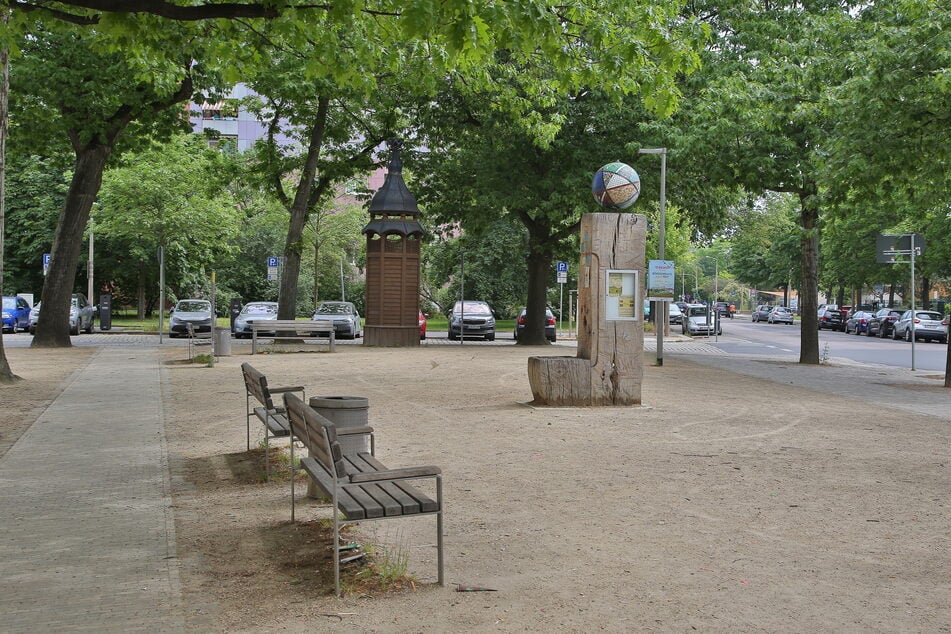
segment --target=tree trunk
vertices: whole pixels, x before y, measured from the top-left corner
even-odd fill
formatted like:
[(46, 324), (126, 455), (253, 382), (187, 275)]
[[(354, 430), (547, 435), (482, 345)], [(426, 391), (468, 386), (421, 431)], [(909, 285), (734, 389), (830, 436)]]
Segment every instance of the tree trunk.
[(819, 364), (819, 345), (817, 312), (818, 302), (819, 214), (814, 187), (800, 194), (801, 252), (801, 285), (800, 290), (801, 338), (800, 364)]
[(303, 229), (310, 208), (312, 191), (328, 113), (329, 97), (320, 97), (318, 101), (318, 110), (310, 136), (306, 162), (301, 172), (295, 196), (290, 211), (289, 227), (284, 251), (285, 263), (280, 285), (278, 319), (292, 319), (296, 317), (297, 290), (300, 271)]
[(37, 347), (67, 347), (71, 345), (69, 335), (69, 312), (80, 252), (83, 244), (77, 236), (81, 237), (88, 221), (91, 208), (101, 186), (102, 174), (112, 146), (100, 143), (93, 143), (77, 150), (75, 170), (55, 232), (48, 271), (41, 295), (42, 305), (32, 346)]
[[(0, 52), (0, 296), (2, 292), (4, 279), (3, 272), (4, 250), (5, 215), (5, 146), (7, 134), (9, 78), (9, 53), (7, 48), (3, 48)], [(21, 379), (13, 373), (6, 358), (3, 342), (2, 328), (0, 328), (0, 383), (12, 383)], [(8, 11), (4, 11), (2, 20), (5, 25), (8, 17)]]
[(517, 344), (522, 345), (546, 345), (548, 341), (545, 335), (545, 317), (547, 305), (547, 286), (551, 269), (552, 255), (550, 250), (533, 244), (534, 240), (530, 236), (529, 253), (526, 258), (528, 278), (528, 294), (526, 308), (526, 326), (519, 336)]
[(930, 310), (930, 300), (929, 296), (931, 287), (931, 279), (923, 276), (921, 279), (921, 295), (920, 308), (924, 310)]
[(319, 249), (319, 242), (316, 237), (314, 242), (313, 259), (314, 276), (313, 287), (313, 305), (316, 309), (319, 299), (319, 280), (318, 271)]
[(146, 304), (146, 296), (145, 273), (144, 269), (140, 267), (137, 278), (138, 278), (137, 299), (137, 320), (145, 320)]

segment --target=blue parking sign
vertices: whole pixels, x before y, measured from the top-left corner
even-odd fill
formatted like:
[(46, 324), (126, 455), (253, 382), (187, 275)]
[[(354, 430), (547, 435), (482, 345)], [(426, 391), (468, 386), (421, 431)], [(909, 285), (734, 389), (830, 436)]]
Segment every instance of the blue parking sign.
[(568, 263), (564, 261), (559, 261), (557, 264), (557, 272), (560, 273), (567, 273), (568, 271)]
[(278, 266), (279, 258), (275, 256), (269, 256), (267, 259), (267, 266), (270, 267), (276, 267)]

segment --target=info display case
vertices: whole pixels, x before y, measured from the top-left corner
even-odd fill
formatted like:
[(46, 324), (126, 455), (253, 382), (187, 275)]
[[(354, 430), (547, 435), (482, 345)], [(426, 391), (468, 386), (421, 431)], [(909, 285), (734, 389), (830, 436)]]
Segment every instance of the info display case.
[(638, 270), (607, 269), (605, 273), (605, 321), (636, 321), (640, 320), (641, 298)]

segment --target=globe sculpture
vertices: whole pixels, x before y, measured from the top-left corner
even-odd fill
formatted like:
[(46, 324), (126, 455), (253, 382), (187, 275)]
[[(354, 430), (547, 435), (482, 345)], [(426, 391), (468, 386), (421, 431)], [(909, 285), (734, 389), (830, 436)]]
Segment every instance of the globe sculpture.
[(594, 176), (592, 184), (592, 192), (597, 202), (605, 208), (618, 211), (626, 209), (635, 203), (640, 193), (640, 179), (636, 171), (628, 165), (620, 162), (612, 162), (598, 169)]

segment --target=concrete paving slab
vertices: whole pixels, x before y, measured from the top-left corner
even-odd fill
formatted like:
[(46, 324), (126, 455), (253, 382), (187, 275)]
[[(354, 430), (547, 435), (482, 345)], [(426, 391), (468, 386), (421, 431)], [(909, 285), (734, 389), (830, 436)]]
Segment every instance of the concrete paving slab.
[(68, 631), (127, 632), (134, 631), (169, 632), (184, 631), (173, 519), (171, 511), (161, 392), (162, 370), (155, 348), (139, 348), (132, 355), (128, 349), (102, 348), (0, 461), (0, 630), (5, 632)]

